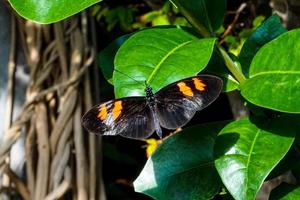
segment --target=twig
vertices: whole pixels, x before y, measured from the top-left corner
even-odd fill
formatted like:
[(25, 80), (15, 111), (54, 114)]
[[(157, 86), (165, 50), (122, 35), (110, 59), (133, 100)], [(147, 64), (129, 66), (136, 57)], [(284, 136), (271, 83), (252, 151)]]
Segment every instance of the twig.
[[(57, 174), (61, 174), (64, 172), (64, 168), (60, 168), (59, 166), (61, 162), (61, 158), (64, 157), (66, 150), (66, 145), (68, 142), (72, 133), (73, 123), (73, 117), (71, 117), (67, 123), (57, 146), (57, 150), (55, 155), (52, 160), (51, 167), (51, 171), (50, 175), (51, 179), (50, 180), (50, 190), (54, 189), (56, 184), (55, 182), (58, 178), (54, 175)], [(59, 184), (58, 182), (57, 184)]]
[(60, 182), (63, 177), (63, 173), (66, 168), (67, 168), (67, 164), (69, 160), (70, 154), (70, 143), (68, 142), (65, 143), (65, 148), (63, 152), (62, 151), (62, 156), (61, 156), (58, 164), (57, 169), (54, 174), (53, 178), (54, 184), (54, 189), (58, 188)]
[[(95, 200), (96, 198), (96, 193), (97, 181), (96, 183), (97, 176), (97, 172), (96, 168), (97, 164), (96, 159), (96, 142), (97, 138), (96, 135), (92, 134), (88, 134), (89, 142), (89, 176), (90, 174), (89, 183), (89, 199), (91, 200)], [(88, 74), (86, 74), (84, 82), (84, 94), (85, 94), (83, 99), (85, 103), (85, 108), (90, 108), (92, 105), (91, 92), (90, 87), (90, 83)]]
[(67, 56), (65, 47), (65, 43), (63, 33), (62, 27), (61, 23), (55, 23), (54, 25), (54, 29), (56, 41), (56, 45), (57, 47), (59, 58), (60, 66), (62, 70), (62, 76), (63, 80), (67, 79), (68, 75), (67, 66)]
[(66, 96), (66, 100), (62, 105), (61, 103), (62, 109), (59, 116), (58, 115), (57, 121), (58, 123), (55, 124), (50, 135), (50, 140), (51, 154), (54, 155), (56, 151), (56, 148), (57, 144), (62, 132), (64, 129), (68, 121), (73, 113), (76, 106), (77, 96), (78, 93), (74, 87), (70, 87), (66, 93), (65, 96)]
[(23, 111), (20, 118), (15, 121), (4, 137), (1, 141), (0, 146), (0, 159), (5, 154), (19, 137), (21, 133), (21, 128), (29, 121), (31, 117), (33, 112), (30, 106), (28, 109)]
[(53, 200), (60, 199), (69, 188), (70, 188), (72, 179), (71, 174), (71, 170), (68, 166), (65, 170), (64, 175), (64, 180), (56, 189), (46, 196), (45, 200)]
[[(6, 112), (5, 110), (6, 115), (4, 123), (4, 129), (5, 131), (9, 130), (10, 127), (12, 122), (13, 112), (14, 91), (15, 74), (16, 68), (16, 61), (15, 63), (16, 57), (15, 59), (16, 51), (16, 21), (13, 15), (11, 17), (11, 41), (9, 58), (8, 63), (8, 80), (7, 87), (6, 108)], [(2, 180), (2, 185), (5, 186), (9, 186), (10, 182), (8, 177), (7, 176), (3, 176)], [(6, 162), (9, 162), (9, 155), (6, 159)]]
[(7, 91), (6, 108), (5, 127), (4, 125), (6, 131), (10, 128), (12, 121), (13, 111), (14, 91), (14, 85), (16, 66), (15, 60), (17, 59), (15, 58), (16, 52), (16, 21), (13, 15), (11, 17), (11, 41), (9, 58), (8, 63), (8, 76)]
[(16, 188), (16, 189), (20, 195), (21, 195), (24, 200), (30, 200), (30, 195), (28, 189), (27, 190), (26, 186), (18, 176), (10, 169), (9, 165), (6, 165), (4, 169), (4, 173), (8, 175), (13, 183), (15, 184)]
[(80, 105), (81, 101), (77, 104), (79, 104), (76, 109), (74, 117), (74, 140), (76, 156), (76, 173), (77, 181), (76, 179), (77, 185), (77, 190), (78, 194), (77, 195), (77, 199), (83, 200), (87, 200), (88, 198), (88, 190), (87, 192), (88, 184), (88, 170), (86, 157), (86, 153), (84, 147), (84, 141), (82, 128), (81, 123), (81, 116), (82, 110)]
[[(92, 134), (88, 135), (89, 140), (88, 144), (89, 160), (89, 199), (92, 200), (96, 200), (96, 193), (97, 181), (96, 183), (97, 178), (96, 161), (96, 136)], [(84, 95), (82, 99), (84, 103), (84, 108), (85, 106), (84, 113), (86, 108), (90, 108), (92, 105), (92, 99), (91, 94), (92, 92), (90, 86), (91, 85), (89, 76), (89, 72), (88, 70), (85, 74), (83, 81), (84, 85)], [(88, 22), (86, 12), (82, 12), (82, 18), (81, 22), (82, 26), (82, 32), (85, 49), (84, 50), (84, 54), (87, 55), (88, 51)]]
[(78, 73), (74, 74), (71, 78), (64, 82), (53, 86), (41, 92), (37, 93), (34, 95), (32, 95), (31, 100), (28, 101), (25, 105), (25, 107), (27, 107), (36, 102), (41, 101), (47, 94), (55, 92), (61, 90), (63, 90), (73, 85), (77, 84), (80, 79), (91, 64), (93, 60), (93, 57), (94, 53), (92, 50), (91, 55), (88, 60), (87, 59), (84, 65), (80, 70)]
[(226, 29), (222, 35), (221, 37), (223, 42), (224, 37), (229, 34), (230, 34), (234, 26), (239, 18), (239, 17), (243, 10), (247, 7), (247, 3), (242, 3), (239, 7), (236, 12), (236, 14), (232, 22)]
[(26, 135), (25, 152), (26, 165), (27, 183), (31, 195), (31, 199), (35, 198), (34, 197), (35, 179), (35, 173), (33, 157), (35, 142), (35, 138), (36, 134), (35, 125), (36, 121), (35, 120), (35, 115), (33, 115), (30, 122), (28, 134)]
[[(94, 150), (96, 150), (96, 154), (95, 155), (97, 159), (96, 160), (96, 164), (97, 176), (97, 180), (96, 185), (98, 186), (97, 189), (97, 199), (104, 200), (106, 199), (106, 195), (104, 187), (102, 172), (102, 138), (100, 137), (91, 136), (89, 140), (95, 139), (89, 144), (92, 145), (88, 148), (93, 148), (93, 142), (95, 142), (95, 146)], [(100, 81), (99, 74), (99, 68), (96, 62), (94, 62), (92, 68), (92, 73), (89, 73), (90, 80), (90, 84), (92, 84), (92, 88), (89, 91), (93, 100), (97, 103), (100, 101), (100, 94), (99, 85)], [(97, 39), (100, 38), (96, 36), (96, 32), (95, 21), (94, 17), (90, 14), (90, 26), (91, 30), (90, 30), (92, 37), (92, 47), (94, 52), (98, 49), (97, 46), (98, 42)], [(94, 164), (91, 161), (90, 165)]]
[(47, 109), (44, 103), (39, 103), (36, 107), (36, 113), (37, 117), (36, 124), (37, 137), (38, 149), (38, 157), (36, 182), (35, 195), (35, 199), (42, 199), (46, 196), (48, 187), (49, 168), (50, 156), (49, 138), (48, 137), (49, 134)]

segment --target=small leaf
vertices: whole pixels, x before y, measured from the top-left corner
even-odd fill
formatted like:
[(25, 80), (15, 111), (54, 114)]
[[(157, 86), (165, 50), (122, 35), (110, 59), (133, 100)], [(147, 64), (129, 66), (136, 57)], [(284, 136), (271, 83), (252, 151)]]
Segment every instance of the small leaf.
[(111, 43), (104, 49), (98, 54), (97, 59), (99, 65), (105, 78), (109, 83), (113, 84), (113, 79), (112, 79), (114, 68), (114, 59), (117, 52), (121, 45), (129, 38), (131, 34), (126, 34), (128, 35), (124, 35), (118, 38)]
[(267, 176), (271, 171), (275, 167), (288, 151), (293, 143), (295, 134), (299, 132), (300, 128), (297, 124), (299, 117), (297, 119), (288, 116), (284, 116), (273, 119), (248, 119), (248, 118), (236, 121), (229, 124), (221, 131), (217, 138), (215, 146), (215, 152), (216, 158), (215, 165), (224, 184), (233, 197), (237, 200), (246, 200), (255, 199), (256, 194)]
[(300, 43), (297, 42), (300, 36), (300, 29), (296, 29), (285, 33), (281, 35), (261, 48), (255, 56), (250, 66), (249, 75), (250, 79), (247, 79), (241, 86), (242, 95), (249, 101), (254, 104), (260, 106), (283, 112), (294, 113), (300, 113), (300, 105), (299, 101), (300, 95), (300, 59)]
[(273, 15), (267, 19), (263, 24), (256, 29), (246, 41), (243, 46), (240, 53), (239, 58), (241, 64), (245, 75), (248, 76), (248, 72), (250, 64), (253, 58), (259, 49), (265, 44), (269, 42), (277, 37), (286, 31), (284, 27), (282, 25), (280, 21), (280, 19), (277, 15)]
[(188, 31), (191, 29), (185, 29), (178, 27), (163, 27), (147, 29), (139, 32), (130, 37), (120, 48), (116, 55), (115, 62), (115, 70), (113, 75), (116, 97), (135, 96), (144, 96), (145, 80), (153, 89), (155, 93), (161, 88), (175, 81), (195, 75), (205, 68), (209, 61), (213, 51), (215, 42), (215, 38), (205, 39), (199, 39)]
[(11, 5), (16, 11), (20, 15), (26, 19), (31, 20), (38, 23), (47, 24), (56, 22), (62, 20), (75, 14), (96, 3), (102, 0), (58, 0), (60, 1), (54, 0), (50, 1), (44, 0), (9, 0)]
[(196, 199), (203, 200), (210, 199), (216, 195), (221, 187), (219, 178), (213, 164), (213, 147), (216, 135), (225, 125), (225, 123), (215, 123), (188, 128), (183, 131), (177, 133), (165, 140), (148, 160), (144, 168), (138, 178), (135, 180), (134, 185), (135, 191), (144, 193), (156, 199), (175, 200), (192, 200)]
[(256, 17), (255, 18), (252, 23), (254, 28), (256, 28), (260, 26), (265, 19), (265, 16), (260, 15)]
[(194, 27), (205, 27), (208, 32), (211, 33), (219, 29), (223, 22), (224, 17), (226, 8), (226, 0), (172, 0), (182, 13), (187, 19)]

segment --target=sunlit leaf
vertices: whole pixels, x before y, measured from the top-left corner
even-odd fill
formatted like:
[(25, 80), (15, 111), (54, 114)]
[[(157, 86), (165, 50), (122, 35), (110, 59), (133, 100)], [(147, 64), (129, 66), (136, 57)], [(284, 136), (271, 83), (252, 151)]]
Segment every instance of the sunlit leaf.
[(248, 118), (236, 121), (231, 123), (222, 129), (221, 133), (218, 135), (215, 146), (215, 152), (216, 158), (215, 165), (224, 184), (233, 197), (237, 200), (246, 200), (254, 199), (259, 189), (268, 175), (271, 171), (287, 153), (294, 141), (295, 134), (299, 133), (300, 129), (300, 125), (295, 125), (300, 117), (284, 116), (273, 119), (264, 119)]
[(161, 88), (173, 82), (187, 77), (194, 76), (205, 68), (209, 61), (213, 51), (215, 42), (215, 38), (201, 39), (190, 33), (190, 29), (185, 29), (178, 27), (173, 27), (167, 26), (143, 30), (133, 35), (124, 43), (116, 54), (115, 63), (116, 70), (114, 71), (113, 78), (115, 89), (115, 94), (117, 97), (132, 96), (144, 96), (145, 80), (153, 89), (155, 93)]
[(300, 113), (300, 105), (299, 101), (300, 95), (300, 43), (298, 41), (300, 37), (300, 29), (296, 29), (285, 33), (262, 47), (254, 57), (249, 70), (249, 78), (241, 86), (242, 95), (249, 101), (254, 104), (260, 106), (283, 112), (294, 113)]
[(25, 18), (39, 23), (46, 24), (56, 22), (78, 13), (88, 7), (102, 0), (58, 0), (60, 1), (54, 0), (50, 1), (44, 0), (9, 0), (11, 5), (16, 11), (20, 15)]

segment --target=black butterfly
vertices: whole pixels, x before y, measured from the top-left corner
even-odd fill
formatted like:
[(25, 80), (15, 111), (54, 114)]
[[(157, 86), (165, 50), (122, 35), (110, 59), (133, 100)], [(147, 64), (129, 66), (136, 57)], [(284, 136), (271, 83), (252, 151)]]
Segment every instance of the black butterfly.
[(180, 80), (178, 81), (166, 86), (153, 95), (151, 87), (147, 86), (145, 89), (146, 97), (128, 97), (111, 100), (95, 106), (84, 115), (82, 119), (82, 125), (89, 131), (97, 134), (106, 135), (120, 135), (124, 137), (139, 139), (146, 138), (152, 135), (154, 131), (162, 138), (162, 132), (161, 127), (168, 129), (176, 129), (187, 124), (197, 111), (201, 110), (213, 102), (220, 94), (222, 87), (222, 80), (216, 76), (208, 75), (200, 75)]

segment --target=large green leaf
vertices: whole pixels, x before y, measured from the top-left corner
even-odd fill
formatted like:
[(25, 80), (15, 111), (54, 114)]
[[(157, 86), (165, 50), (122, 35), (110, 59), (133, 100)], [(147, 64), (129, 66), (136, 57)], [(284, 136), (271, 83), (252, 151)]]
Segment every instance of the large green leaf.
[(46, 24), (56, 22), (66, 18), (75, 14), (96, 3), (102, 0), (9, 0), (11, 5), (16, 11), (20, 15), (25, 18), (39, 23)]
[(300, 129), (296, 119), (287, 116), (285, 117), (279, 117), (275, 119), (248, 119), (248, 118), (233, 122), (225, 127), (218, 136), (215, 145), (215, 151), (216, 159), (215, 164), (218, 171), (224, 184), (233, 197), (237, 200), (253, 200), (260, 187), (267, 176), (271, 171), (279, 162), (289, 150), (294, 140), (294, 136)]
[(282, 184), (273, 191), (272, 191), (269, 199), (272, 200), (296, 200), (300, 199), (300, 186), (298, 185), (291, 185), (284, 183), (282, 183)]
[[(219, 29), (223, 22), (224, 14), (225, 16), (226, 4), (226, 0), (171, 0), (179, 9), (191, 24), (199, 30), (200, 28), (202, 33), (207, 31), (211, 33), (212, 33), (218, 29)], [(204, 27), (207, 30), (203, 30)]]
[(252, 60), (255, 55), (262, 46), (274, 39), (286, 31), (286, 30), (281, 23), (280, 19), (277, 15), (273, 15), (267, 19), (263, 24), (256, 29), (246, 41), (243, 46), (240, 53), (239, 58), (240, 63), (241, 63), (244, 74), (248, 76), (249, 67)]
[(300, 29), (295, 30), (284, 33), (261, 48), (255, 56), (250, 66), (249, 75), (250, 79), (247, 79), (241, 86), (242, 94), (247, 100), (256, 105), (284, 112), (295, 113), (300, 113), (300, 102), (299, 104), (300, 92), (299, 90), (300, 86), (300, 43), (298, 42), (300, 37)]
[(215, 38), (205, 39), (200, 39), (189, 32), (179, 27), (161, 27), (157, 28), (147, 29), (139, 32), (130, 37), (121, 47), (117, 53), (115, 59), (115, 69), (113, 76), (113, 80), (115, 88), (115, 93), (116, 97), (144, 95), (145, 81), (153, 88), (154, 92), (158, 91), (161, 88), (177, 80), (195, 75), (205, 68), (209, 61), (213, 51), (215, 42)]
[(202, 200), (210, 199), (217, 194), (221, 186), (220, 184), (220, 180), (214, 166), (213, 159), (213, 148), (216, 136), (221, 129), (225, 126), (225, 123), (217, 123), (198, 126), (192, 128), (188, 128), (176, 134), (165, 140), (148, 160), (144, 168), (134, 183), (135, 191), (144, 193), (157, 199), (172, 200), (193, 200), (195, 199)]

